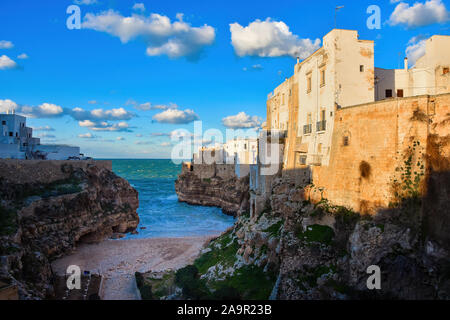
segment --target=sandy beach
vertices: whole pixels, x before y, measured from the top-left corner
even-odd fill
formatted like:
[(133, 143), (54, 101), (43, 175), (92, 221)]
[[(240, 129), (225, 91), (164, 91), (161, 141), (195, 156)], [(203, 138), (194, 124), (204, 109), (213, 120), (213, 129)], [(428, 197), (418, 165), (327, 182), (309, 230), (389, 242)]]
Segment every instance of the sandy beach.
[(59, 275), (64, 275), (69, 265), (77, 265), (83, 270), (88, 270), (94, 273), (102, 274), (104, 278), (104, 289), (102, 299), (107, 300), (134, 300), (138, 299), (134, 278), (134, 272), (160, 271), (171, 269), (177, 269), (193, 262), (205, 244), (212, 237), (175, 238), (158, 238), (134, 240), (108, 240), (97, 244), (81, 245), (73, 254), (57, 260), (52, 263), (53, 271)]

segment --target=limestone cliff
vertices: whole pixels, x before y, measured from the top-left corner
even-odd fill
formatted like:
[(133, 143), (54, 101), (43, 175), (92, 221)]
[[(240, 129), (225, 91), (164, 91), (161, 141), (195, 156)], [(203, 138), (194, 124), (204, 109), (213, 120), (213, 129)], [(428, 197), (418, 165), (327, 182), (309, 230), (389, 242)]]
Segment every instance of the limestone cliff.
[[(270, 199), (263, 213), (252, 217), (247, 213), (242, 213), (233, 227), (209, 245), (193, 265), (179, 271), (179, 284), (185, 298), (198, 299), (220, 299), (224, 298), (302, 300), (393, 299), (450, 299), (449, 254), (432, 233), (427, 233), (421, 217), (422, 200), (418, 198), (405, 199), (391, 208), (381, 211), (375, 216), (365, 216), (344, 207), (331, 205), (326, 199), (317, 204), (312, 204), (305, 196), (308, 192), (280, 178), (275, 181)], [(367, 286), (367, 268), (373, 265), (379, 266), (381, 271), (381, 290), (369, 290)], [(188, 272), (190, 281), (184, 281)]]
[(175, 183), (176, 192), (178, 196), (179, 201), (194, 205), (209, 206), (213, 206), (222, 208), (223, 212), (230, 215), (236, 215), (240, 212), (248, 211), (249, 205), (249, 183), (248, 178), (239, 179), (235, 177), (229, 178), (224, 178), (217, 176), (205, 179), (200, 179), (194, 172), (185, 172), (180, 175)]
[[(81, 242), (93, 242), (102, 240), (116, 233), (122, 233), (134, 231), (140, 221), (136, 211), (139, 204), (137, 191), (131, 187), (127, 181), (117, 176), (106, 166), (99, 162), (71, 162), (7, 163), (1, 162), (0, 167), (0, 208), (1, 212), (0, 235), (0, 278), (18, 285), (20, 297), (24, 299), (44, 298), (52, 294), (52, 272), (49, 261), (69, 253)], [(23, 173), (30, 169), (28, 176)], [(29, 177), (34, 176), (34, 180)]]

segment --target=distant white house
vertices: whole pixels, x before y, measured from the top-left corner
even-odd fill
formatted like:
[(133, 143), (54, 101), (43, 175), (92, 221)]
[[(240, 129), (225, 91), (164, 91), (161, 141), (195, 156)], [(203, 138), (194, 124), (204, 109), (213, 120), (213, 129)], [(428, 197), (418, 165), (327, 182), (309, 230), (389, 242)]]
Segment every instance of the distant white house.
[(33, 129), (26, 126), (26, 117), (14, 114), (12, 110), (6, 114), (0, 114), (0, 158), (7, 159), (34, 159), (57, 160), (66, 160), (70, 158), (80, 158), (80, 148), (71, 146), (61, 145), (40, 145), (40, 138), (33, 138)]

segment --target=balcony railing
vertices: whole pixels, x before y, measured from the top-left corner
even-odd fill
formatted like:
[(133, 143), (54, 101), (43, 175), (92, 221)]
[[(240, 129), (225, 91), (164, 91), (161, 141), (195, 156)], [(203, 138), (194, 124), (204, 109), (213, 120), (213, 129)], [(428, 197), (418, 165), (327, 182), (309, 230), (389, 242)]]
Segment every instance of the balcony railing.
[(318, 122), (317, 123), (317, 130), (318, 132), (322, 131), (326, 131), (326, 121), (320, 121)]
[(311, 134), (312, 132), (312, 125), (310, 124), (306, 125), (304, 125), (303, 130), (303, 134)]

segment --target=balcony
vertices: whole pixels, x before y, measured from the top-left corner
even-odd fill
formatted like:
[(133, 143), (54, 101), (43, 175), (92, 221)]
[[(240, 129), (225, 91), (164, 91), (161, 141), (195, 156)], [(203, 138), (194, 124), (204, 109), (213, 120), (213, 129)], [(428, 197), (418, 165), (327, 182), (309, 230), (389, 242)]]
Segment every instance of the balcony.
[(311, 155), (311, 163), (309, 163), (313, 166), (321, 166), (322, 164), (322, 160), (323, 156), (321, 155)]
[(324, 120), (325, 121), (321, 121), (317, 122), (317, 132), (318, 132), (326, 131), (326, 121)]
[(307, 124), (309, 125), (304, 125), (303, 128), (303, 134), (306, 135), (311, 134), (312, 132), (312, 124)]

